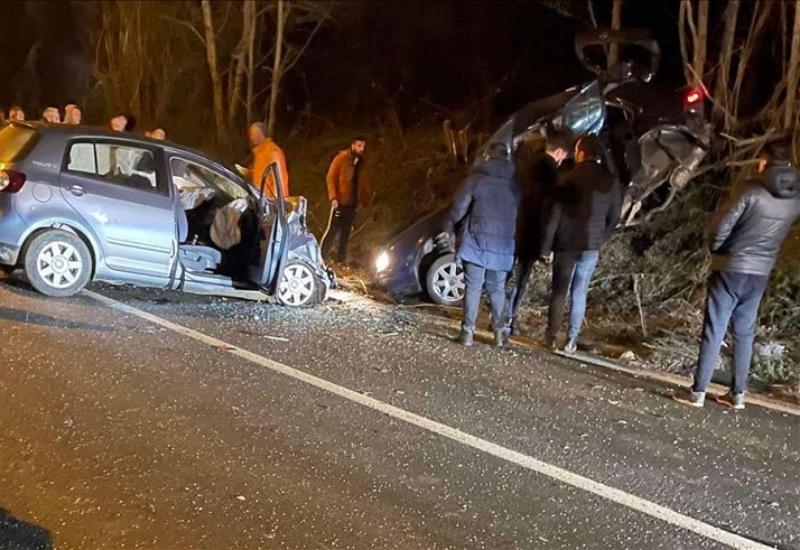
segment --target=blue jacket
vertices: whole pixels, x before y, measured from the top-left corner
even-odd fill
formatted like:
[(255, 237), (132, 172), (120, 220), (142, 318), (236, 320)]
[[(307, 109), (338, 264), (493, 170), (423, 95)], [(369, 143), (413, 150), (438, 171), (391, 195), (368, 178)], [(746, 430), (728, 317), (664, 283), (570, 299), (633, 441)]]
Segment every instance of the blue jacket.
[(515, 179), (515, 168), (513, 162), (495, 158), (491, 158), (474, 169), (461, 185), (450, 211), (449, 220), (451, 225), (459, 225), (460, 242), (457, 252), (457, 258), (462, 261), (476, 264), (489, 270), (502, 271), (511, 271), (514, 261), (516, 225), (522, 190)]

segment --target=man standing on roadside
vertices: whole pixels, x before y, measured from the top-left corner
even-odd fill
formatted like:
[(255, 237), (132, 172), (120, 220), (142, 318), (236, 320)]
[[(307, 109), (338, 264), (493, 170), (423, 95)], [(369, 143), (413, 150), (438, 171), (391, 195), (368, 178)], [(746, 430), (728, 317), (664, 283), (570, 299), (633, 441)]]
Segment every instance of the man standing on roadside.
[(69, 125), (80, 125), (82, 118), (82, 112), (79, 106), (75, 102), (71, 102), (66, 104), (64, 108), (64, 118), (63, 123)]
[(712, 272), (709, 278), (705, 320), (697, 368), (691, 390), (674, 394), (675, 399), (695, 407), (703, 407), (706, 390), (718, 362), (721, 345), (730, 323), (732, 327), (733, 347), (733, 375), (729, 393), (719, 398), (719, 402), (735, 409), (743, 409), (745, 405), (744, 395), (751, 364), (758, 311), (771, 272), (775, 264), (782, 244), (800, 215), (800, 182), (797, 171), (790, 163), (790, 144), (783, 142), (774, 142), (759, 157), (759, 176), (738, 189), (734, 189), (731, 197), (712, 218), (710, 229), (712, 260)]
[(21, 106), (17, 105), (13, 105), (9, 110), (9, 114), (8, 119), (11, 121), (25, 121), (25, 115), (24, 111)]
[(42, 115), (42, 120), (48, 123), (53, 124), (60, 124), (61, 122), (60, 112), (57, 108), (52, 106), (48, 106), (43, 110)]
[(526, 296), (535, 262), (542, 256), (541, 250), (543, 244), (544, 222), (558, 177), (560, 165), (567, 157), (572, 146), (572, 137), (567, 133), (557, 132), (551, 128), (544, 149), (536, 152), (527, 164), (529, 168), (521, 184), (523, 188), (517, 233), (517, 250), (515, 282), (508, 290), (505, 316), (507, 327), (512, 334), (519, 334), (516, 319), (520, 306)]
[(547, 256), (554, 251), (552, 284), (548, 324), (545, 340), (548, 347), (555, 350), (568, 294), (570, 298), (570, 318), (567, 344), (564, 351), (573, 352), (577, 350), (577, 343), (585, 315), (588, 288), (599, 258), (599, 249), (610, 237), (618, 222), (622, 203), (622, 190), (619, 182), (602, 163), (602, 145), (596, 136), (591, 135), (581, 138), (577, 143), (575, 153), (576, 166), (556, 188), (554, 201), (546, 225), (542, 255)]
[(449, 213), (449, 233), (458, 226), (458, 242), (456, 258), (463, 264), (465, 279), (464, 315), (458, 341), (465, 346), (472, 345), (484, 284), (488, 294), (491, 311), (495, 347), (504, 346), (506, 334), (504, 312), (506, 274), (513, 268), (517, 217), (521, 195), (521, 190), (515, 178), (515, 168), (510, 149), (505, 143), (494, 143), (489, 146), (484, 161), (474, 168), (461, 185)]
[(330, 248), (334, 239), (338, 237), (338, 243), (337, 262), (342, 263), (346, 262), (347, 249), (350, 233), (355, 222), (355, 218), (359, 203), (364, 191), (361, 179), (361, 173), (366, 146), (366, 140), (362, 137), (356, 137), (351, 140), (350, 147), (342, 150), (334, 157), (327, 173), (326, 181), (328, 198), (331, 204), (331, 209), (328, 226), (322, 238), (321, 246), (323, 257), (327, 257)]

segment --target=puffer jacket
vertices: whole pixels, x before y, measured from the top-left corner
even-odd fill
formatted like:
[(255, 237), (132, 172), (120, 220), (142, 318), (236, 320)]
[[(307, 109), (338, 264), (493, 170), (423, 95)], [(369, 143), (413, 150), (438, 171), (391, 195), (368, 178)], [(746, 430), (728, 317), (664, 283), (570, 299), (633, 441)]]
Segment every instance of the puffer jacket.
[(710, 242), (712, 254), (712, 270), (725, 271), (768, 276), (775, 264), (782, 244), (800, 215), (800, 181), (796, 169), (787, 165), (770, 165), (759, 178), (748, 181), (741, 189), (734, 191), (731, 197), (712, 218), (710, 229)]
[(460, 241), (457, 252), (457, 258), (462, 261), (472, 263), (493, 271), (509, 271), (513, 268), (515, 245), (515, 233), (521, 194), (520, 187), (515, 178), (515, 168), (513, 162), (496, 158), (492, 158), (475, 168), (463, 183), (458, 192), (449, 214), (449, 222), (451, 226), (459, 225)]
[(604, 243), (610, 238), (619, 220), (622, 204), (623, 193), (618, 179), (614, 176), (600, 163), (593, 161), (586, 161), (576, 165), (554, 189), (554, 196), (546, 216), (542, 253), (547, 256), (550, 252), (599, 250)]

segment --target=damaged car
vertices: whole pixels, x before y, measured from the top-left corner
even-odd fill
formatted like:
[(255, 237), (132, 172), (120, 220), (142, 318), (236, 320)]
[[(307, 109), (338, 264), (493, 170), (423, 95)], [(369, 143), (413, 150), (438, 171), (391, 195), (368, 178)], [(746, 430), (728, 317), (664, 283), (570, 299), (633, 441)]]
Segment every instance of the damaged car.
[(284, 197), (278, 183), (278, 197), (265, 196), (264, 184), (270, 172), (279, 182), (280, 174), (273, 164), (264, 173), (258, 190), (222, 164), (199, 152), (171, 143), (90, 128), (13, 122), (0, 128), (0, 264), (8, 268), (21, 267), (35, 290), (52, 297), (72, 297), (92, 281), (228, 296), (251, 290), (290, 306), (308, 306), (323, 302), (334, 278), (323, 262), (317, 241), (306, 225), (306, 200), (301, 197)]
[[(708, 153), (712, 135), (703, 107), (705, 97), (703, 88), (693, 88), (680, 93), (668, 90), (659, 94), (649, 84), (657, 71), (660, 55), (658, 43), (643, 31), (617, 31), (602, 30), (579, 34), (576, 38), (576, 53), (583, 66), (597, 76), (591, 81), (526, 105), (509, 117), (476, 152), (473, 165), (483, 162), (485, 149), (492, 143), (505, 143), (518, 157), (522, 149), (535, 150), (543, 147), (549, 130), (566, 130), (576, 138), (591, 134), (598, 135), (605, 148), (605, 159), (608, 166), (626, 185), (621, 224), (625, 228), (641, 223), (667, 207), (677, 193), (687, 185)], [(445, 232), (447, 212), (446, 207), (419, 220), (387, 242), (375, 259), (376, 281), (397, 299), (422, 293), (438, 305), (455, 306), (463, 299), (465, 287), (463, 272), (455, 260), (454, 236)], [(638, 60), (625, 60), (606, 70), (593, 60), (592, 50), (606, 51), (610, 44), (625, 45), (640, 53)]]

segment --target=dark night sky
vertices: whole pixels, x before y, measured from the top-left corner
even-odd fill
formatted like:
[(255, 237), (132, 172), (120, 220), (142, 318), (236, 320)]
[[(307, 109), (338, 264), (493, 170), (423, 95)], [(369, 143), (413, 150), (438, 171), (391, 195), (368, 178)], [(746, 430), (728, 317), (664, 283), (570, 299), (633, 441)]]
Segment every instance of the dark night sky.
[[(405, 118), (413, 119), (432, 104), (458, 109), (483, 97), (507, 75), (493, 106), (496, 112), (507, 112), (528, 100), (554, 92), (586, 79), (588, 74), (578, 65), (573, 48), (574, 33), (589, 25), (585, 1), (575, 0), (570, 8), (575, 17), (566, 17), (536, 1), (514, 0), (491, 2), (374, 1), (347, 1), (336, 3), (335, 22), (325, 27), (287, 81), (284, 110), (292, 113), (310, 102), (315, 113), (335, 119), (337, 115), (351, 117), (383, 109), (391, 102)], [(60, 105), (72, 98), (83, 101), (91, 89), (89, 57), (91, 53), (92, 5), (73, 1), (17, 1), (0, 3), (0, 16), (7, 33), (0, 59), (0, 76), (7, 85), (0, 89), (0, 106), (19, 100), (30, 110), (52, 102)], [(677, 0), (628, 0), (624, 6), (624, 25), (650, 28), (659, 40), (664, 52), (659, 81), (669, 86), (679, 86), (681, 77), (676, 28)], [(595, 0), (596, 9), (601, 23), (609, 21), (610, 0)], [(30, 51), (37, 43), (39, 47), (34, 58)]]

